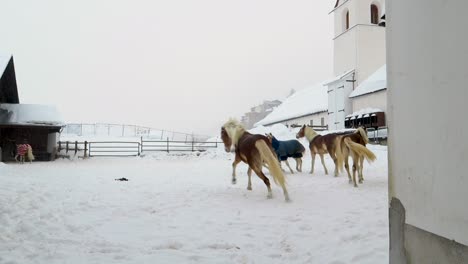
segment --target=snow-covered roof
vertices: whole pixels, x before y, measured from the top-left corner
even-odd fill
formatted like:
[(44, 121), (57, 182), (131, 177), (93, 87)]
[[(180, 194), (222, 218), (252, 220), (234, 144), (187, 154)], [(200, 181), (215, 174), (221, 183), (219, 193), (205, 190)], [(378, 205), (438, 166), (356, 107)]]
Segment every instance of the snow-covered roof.
[(384, 112), (383, 110), (376, 108), (365, 108), (358, 111), (354, 112), (351, 114), (346, 116), (346, 118), (352, 117), (350, 118), (353, 119), (356, 117), (360, 118), (361, 117), (367, 117), (364, 115), (374, 114), (372, 113)]
[(58, 111), (55, 106), (48, 105), (26, 104), (0, 104), (0, 124), (32, 125), (55, 126), (63, 126), (63, 121)]
[(351, 70), (349, 70), (340, 75), (337, 76), (332, 79), (328, 80), (324, 82), (323, 81), (323, 85), (328, 85), (338, 81), (346, 77), (355, 72), (355, 70), (353, 69)]
[(0, 77), (2, 76), (12, 56), (11, 54), (4, 54), (0, 53)]
[(387, 64), (385, 64), (376, 71), (360, 84), (349, 96), (351, 98), (367, 94), (386, 89), (387, 87), (386, 65)]
[(328, 110), (328, 99), (327, 90), (325, 86), (321, 83), (298, 91), (290, 96), (280, 105), (273, 110), (271, 114), (270, 114), (260, 121), (253, 126), (263, 125), (267, 125), (291, 119), (316, 113), (326, 111)]

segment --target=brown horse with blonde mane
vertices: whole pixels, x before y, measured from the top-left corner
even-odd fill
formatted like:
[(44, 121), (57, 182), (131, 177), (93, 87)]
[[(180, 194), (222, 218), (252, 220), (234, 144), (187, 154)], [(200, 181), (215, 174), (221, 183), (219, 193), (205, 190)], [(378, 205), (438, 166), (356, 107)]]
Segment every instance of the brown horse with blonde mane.
[[(343, 169), (343, 162), (347, 172), (350, 184), (352, 182), (354, 183), (354, 187), (358, 187), (356, 180), (356, 170), (359, 176), (359, 183), (363, 183), (363, 167), (364, 159), (366, 159), (369, 163), (374, 161), (376, 158), (375, 154), (366, 147), (369, 141), (367, 135), (366, 131), (360, 126), (355, 133), (340, 136), (337, 140), (337, 150), (336, 148), (337, 165), (340, 171), (344, 170)], [(349, 168), (348, 157), (351, 156), (353, 163), (353, 175), (352, 180)]]
[[(278, 161), (270, 145), (266, 136), (252, 134), (246, 131), (242, 125), (237, 120), (231, 119), (223, 125), (221, 129), (221, 138), (224, 144), (226, 152), (230, 152), (235, 147), (236, 158), (233, 164), (233, 169), (235, 170), (236, 161), (240, 160), (248, 164), (249, 185), (248, 189), (251, 189), (250, 177), (253, 170), (265, 183), (268, 191), (267, 198), (272, 198), (272, 193), (269, 179), (265, 175), (262, 171), (263, 164), (266, 163), (270, 172), (275, 182), (282, 187), (286, 202), (290, 200), (286, 187), (286, 183), (285, 178)], [(235, 172), (233, 172), (233, 184), (235, 184)]]
[(323, 135), (319, 134), (309, 126), (303, 125), (299, 132), (296, 134), (296, 138), (300, 138), (305, 137), (309, 142), (309, 148), (311, 152), (312, 161), (311, 162), (311, 169), (310, 173), (313, 174), (314, 170), (315, 157), (318, 153), (320, 156), (322, 165), (323, 165), (325, 172), (328, 176), (328, 171), (324, 161), (324, 154), (328, 153), (333, 160), (335, 164), (335, 168), (334, 175), (338, 177), (338, 166), (336, 154), (337, 138), (341, 135), (345, 135), (347, 132), (341, 133), (334, 133)]

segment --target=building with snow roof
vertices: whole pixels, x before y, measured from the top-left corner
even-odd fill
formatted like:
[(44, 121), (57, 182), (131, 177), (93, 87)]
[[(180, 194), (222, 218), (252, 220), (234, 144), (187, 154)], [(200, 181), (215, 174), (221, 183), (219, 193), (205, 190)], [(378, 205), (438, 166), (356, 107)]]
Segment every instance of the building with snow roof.
[(251, 108), (251, 111), (246, 113), (241, 117), (241, 121), (245, 128), (249, 129), (253, 127), (255, 123), (259, 122), (261, 120), (271, 113), (275, 107), (279, 106), (282, 102), (278, 100), (266, 100), (261, 104)]
[(327, 127), (327, 88), (322, 84), (318, 84), (313, 86), (302, 89), (289, 96), (283, 103), (273, 110), (270, 114), (260, 121), (255, 124), (255, 126), (263, 125), (264, 126), (272, 126), (276, 124), (283, 124), (289, 126), (299, 126), (304, 124), (311, 125), (317, 128), (322, 128)]
[(63, 126), (63, 122), (57, 109), (53, 106), (46, 105), (20, 104), (15, 74), (14, 64), (12, 55), (0, 55), (0, 157), (0, 161), (13, 161), (16, 149), (16, 145), (25, 142), (29, 143), (32, 147), (36, 160), (53, 160), (56, 155), (56, 148), (60, 132)]
[[(328, 87), (328, 122), (331, 129), (341, 129), (357, 125), (373, 126), (373, 124), (381, 126), (385, 125), (386, 99), (386, 78), (385, 27), (380, 18), (384, 15), (385, 0), (337, 0), (333, 9), (330, 13), (334, 14), (334, 72), (335, 78), (325, 83)], [(376, 122), (370, 121), (372, 114)], [(367, 113), (371, 109), (377, 112)], [(366, 115), (366, 120), (362, 119)]]

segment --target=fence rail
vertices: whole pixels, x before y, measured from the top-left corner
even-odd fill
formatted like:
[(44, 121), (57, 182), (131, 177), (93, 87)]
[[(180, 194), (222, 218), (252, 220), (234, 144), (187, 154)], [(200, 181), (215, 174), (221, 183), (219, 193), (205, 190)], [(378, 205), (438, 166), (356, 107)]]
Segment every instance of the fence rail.
[(188, 152), (205, 151), (211, 148), (216, 149), (221, 142), (216, 141), (212, 142), (193, 141), (189, 142), (185, 141), (173, 141), (168, 138), (165, 140), (147, 140), (142, 137), (140, 141), (86, 141), (82, 142), (76, 141), (58, 141), (58, 148), (59, 154), (68, 154), (74, 152), (75, 157), (79, 151), (85, 159), (86, 157), (107, 156), (139, 156), (144, 153), (149, 152), (178, 152), (183, 151)]
[(209, 136), (191, 133), (185, 133), (153, 128), (134, 125), (120, 124), (94, 123), (96, 124), (76, 123), (66, 124), (62, 132), (63, 134), (83, 136), (87, 135), (90, 136), (101, 136), (124, 137), (138, 137), (142, 136), (149, 137), (154, 139), (163, 140), (168, 137), (172, 140), (199, 141), (207, 140)]

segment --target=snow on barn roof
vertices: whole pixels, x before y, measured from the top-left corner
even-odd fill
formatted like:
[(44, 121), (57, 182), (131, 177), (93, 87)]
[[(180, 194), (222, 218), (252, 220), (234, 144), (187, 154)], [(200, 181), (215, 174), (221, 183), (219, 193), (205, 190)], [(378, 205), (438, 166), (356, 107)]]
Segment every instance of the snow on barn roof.
[(351, 98), (375, 92), (386, 89), (387, 87), (386, 68), (386, 64), (385, 64), (376, 71), (360, 84), (349, 96)]
[(351, 117), (351, 119), (355, 119), (353, 117), (365, 117), (364, 115), (372, 114), (373, 113), (384, 112), (383, 110), (376, 108), (365, 108), (346, 116), (346, 118), (347, 118)]
[(260, 121), (253, 126), (264, 125), (268, 125), (291, 119), (316, 113), (326, 111), (328, 110), (328, 99), (327, 90), (325, 86), (321, 83), (298, 91), (290, 96), (280, 105), (273, 110), (271, 114), (270, 114)]
[(12, 56), (11, 54), (4, 54), (0, 53), (0, 77), (2, 76)]
[(62, 119), (58, 111), (55, 106), (48, 105), (26, 104), (0, 104), (0, 124), (5, 125), (5, 124), (18, 125), (60, 126), (64, 125)]

